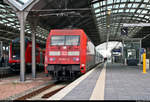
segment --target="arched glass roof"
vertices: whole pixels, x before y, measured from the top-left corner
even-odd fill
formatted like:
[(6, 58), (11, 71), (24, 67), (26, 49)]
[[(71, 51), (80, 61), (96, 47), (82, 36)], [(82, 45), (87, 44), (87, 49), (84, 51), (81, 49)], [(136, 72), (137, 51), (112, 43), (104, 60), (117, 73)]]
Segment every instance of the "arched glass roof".
[[(93, 10), (94, 15), (95, 15), (97, 27), (98, 27), (101, 38), (101, 40), (106, 41), (107, 37), (107, 33), (110, 33), (110, 40), (119, 40), (121, 37), (121, 31), (120, 31), (123, 26), (124, 23), (148, 23), (150, 20), (150, 15), (149, 17), (150, 9), (150, 0), (102, 0), (104, 1), (97, 0), (93, 0), (92, 8)], [(132, 37), (143, 28), (141, 27), (129, 27), (128, 36), (128, 37)], [(110, 29), (108, 32), (107, 23), (106, 18), (107, 20), (107, 13), (109, 9), (111, 11), (110, 18)]]
[[(20, 25), (17, 17), (15, 13), (12, 9), (11, 7), (6, 5), (0, 4), (0, 40), (2, 41), (6, 40), (7, 41), (9, 40), (10, 41), (15, 38), (20, 36)], [(44, 29), (39, 26), (37, 26), (36, 31), (37, 31), (36, 34), (37, 41), (41, 43), (45, 43), (46, 40), (48, 35), (49, 31), (48, 31)], [(25, 34), (26, 32), (25, 36), (27, 36), (30, 41), (31, 39), (31, 33), (32, 33), (30, 24), (27, 21), (26, 23)], [(25, 0), (27, 1), (29, 0)]]
[[(44, 43), (46, 40), (47, 36), (49, 32), (48, 30), (56, 28), (59, 29), (64, 28), (70, 25), (72, 25), (78, 28), (81, 28), (85, 30), (90, 38), (94, 41), (95, 45), (97, 45), (101, 43), (106, 41), (108, 32), (110, 35), (110, 40), (120, 40), (121, 36), (120, 36), (121, 31), (120, 30), (122, 27), (124, 23), (145, 23), (149, 22), (150, 2), (149, 3), (150, 0), (101, 0), (67, 0), (68, 1), (66, 4), (68, 3), (67, 7), (68, 9), (72, 9), (74, 8), (76, 12), (74, 13), (79, 13), (83, 15), (90, 15), (88, 16), (75, 18), (71, 18), (69, 22), (68, 18), (70, 15), (68, 17), (40, 16), (45, 14), (58, 12), (53, 9), (58, 9), (64, 8), (63, 4), (65, 4), (66, 3), (59, 3), (59, 0), (41, 0), (38, 4), (33, 7), (33, 11), (30, 11), (29, 14), (31, 17), (34, 13), (38, 15), (40, 19), (37, 28), (37, 30), (36, 37), (39, 42)], [(0, 4), (0, 40), (11, 40), (20, 35), (20, 27), (18, 19), (15, 13), (10, 6), (2, 4)], [(134, 37), (138, 33), (142, 31), (143, 27), (130, 27), (129, 26), (128, 37)], [(27, 21), (25, 31), (27, 36), (31, 39), (31, 27), (29, 23)], [(111, 11), (110, 18), (110, 30), (108, 30), (107, 24), (109, 23), (107, 19), (108, 17), (107, 15), (108, 9)], [(88, 10), (79, 10), (82, 8), (88, 8)], [(28, 21), (32, 20), (33, 19), (28, 16)], [(65, 12), (67, 11), (62, 11), (60, 10), (59, 12)], [(95, 20), (96, 24), (96, 26), (95, 27), (94, 21)], [(18, 1), (25, 1), (23, 0), (15, 0)], [(24, 3), (28, 2), (28, 0), (24, 0), (26, 1)], [(49, 12), (43, 10), (50, 10)], [(93, 14), (95, 19), (94, 20), (93, 19)], [(97, 31), (97, 29), (99, 31), (99, 35)], [(92, 9), (92, 14), (91, 11), (91, 7)], [(67, 1), (65, 0), (61, 2)], [(55, 11), (50, 11), (53, 10)]]
[[(51, 29), (61, 29), (73, 27), (74, 28), (79, 28), (84, 29), (84, 30), (91, 40), (94, 41), (94, 45), (99, 45), (100, 43), (100, 37), (97, 29), (95, 29), (96, 27), (92, 14), (91, 7), (91, 1), (93, 0), (39, 0), (32, 8), (30, 11), (26, 11), (24, 12), (29, 12), (28, 19), (27, 17), (28, 22), (27, 22), (25, 31), (27, 36), (30, 38), (31, 38), (31, 28), (29, 23), (32, 23), (32, 19), (34, 19), (34, 17), (37, 17), (38, 21), (37, 33), (36, 36), (37, 40), (40, 40), (40, 42), (45, 42), (46, 40), (45, 38), (47, 37), (48, 33)], [(3, 2), (0, 2), (0, 7), (1, 5), (0, 12), (0, 22), (0, 31), (1, 29), (0, 35), (0, 40), (10, 40), (16, 37), (17, 35), (19, 38), (20, 34), (20, 26), (16, 15), (15, 12), (13, 12), (12, 8)], [(29, 4), (27, 3), (35, 0), (27, 0), (23, 3), (24, 0), (6, 0), (8, 1), (12, 4), (14, 4), (13, 1), (20, 2), (21, 2), (23, 8), (23, 6), (26, 6), (23, 4)], [(42, 28), (40, 29), (40, 31), (38, 27)], [(46, 33), (41, 33), (43, 31)]]

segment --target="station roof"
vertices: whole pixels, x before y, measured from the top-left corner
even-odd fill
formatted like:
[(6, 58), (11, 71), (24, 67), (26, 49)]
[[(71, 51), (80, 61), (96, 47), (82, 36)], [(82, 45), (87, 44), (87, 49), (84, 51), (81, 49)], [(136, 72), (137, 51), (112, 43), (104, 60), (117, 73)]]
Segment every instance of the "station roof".
[[(93, 17), (93, 11), (91, 7), (91, 0), (40, 0), (40, 2), (35, 5), (30, 12), (29, 16), (30, 15), (33, 13), (37, 13), (35, 14), (38, 15), (39, 19), (39, 25), (45, 29), (46, 29), (49, 31), (52, 29), (64, 29), (69, 28), (80, 29), (84, 29), (84, 30), (88, 36), (95, 45), (99, 45), (100, 43), (100, 38), (99, 33), (94, 21), (95, 20)], [(32, 21), (32, 18), (31, 19)]]
[[(3, 44), (8, 43), (10, 42), (17, 37), (20, 37), (20, 26), (19, 21), (16, 15), (16, 14), (9, 5), (5, 4), (2, 2), (0, 2), (0, 41), (2, 41), (5, 43)], [(45, 44), (45, 41), (49, 32), (48, 31), (44, 29), (39, 26), (37, 26), (37, 27), (36, 31), (37, 29), (36, 38), (38, 39), (36, 39), (38, 43), (39, 43)], [(25, 37), (26, 35), (28, 39), (31, 40), (31, 33), (32, 35), (31, 26), (30, 24), (27, 20), (25, 28)]]
[[(121, 32), (121, 28), (123, 28), (123, 24), (126, 23), (130, 23), (134, 24), (139, 23), (149, 23), (150, 21), (149, 15), (150, 11), (150, 1), (148, 0), (93, 0), (93, 4), (92, 7), (94, 11), (96, 20), (97, 26), (99, 29), (101, 41), (102, 42), (106, 41), (107, 37), (107, 33), (110, 33), (110, 40), (120, 40), (122, 39)], [(146, 36), (148, 34), (150, 34), (149, 30), (148, 30), (150, 27), (128, 27), (128, 34), (127, 38), (142, 38)], [(110, 27), (108, 32), (107, 24), (108, 26), (106, 19), (107, 21), (107, 13), (109, 9), (111, 13), (110, 16)], [(143, 46), (150, 46), (146, 40), (144, 40)]]
[[(40, 0), (31, 10), (29, 13), (27, 22), (26, 27), (26, 34), (29, 38), (30, 40), (31, 36), (31, 32), (30, 21), (32, 21), (35, 16), (39, 19), (37, 26), (37, 32), (36, 36), (38, 41), (42, 43), (45, 43), (48, 34), (51, 29), (55, 29), (76, 28), (80, 28), (84, 29), (87, 34), (96, 46), (97, 45), (106, 41), (107, 37), (107, 33), (110, 33), (110, 40), (112, 41), (116, 41), (114, 40), (120, 41), (122, 37), (120, 29), (122, 28), (124, 23), (148, 23), (150, 19), (149, 18), (150, 4), (149, 0)], [(0, 5), (0, 39), (5, 40), (10, 40), (14, 38), (19, 35), (19, 30), (20, 28), (19, 23), (17, 17), (15, 13), (11, 8), (11, 7), (2, 3)], [(149, 27), (129, 27), (128, 36), (126, 37), (133, 38), (141, 38), (149, 34)], [(110, 17), (110, 31), (108, 31), (106, 18), (107, 20), (107, 14), (109, 8), (111, 12)], [(146, 40), (150, 38), (148, 37), (143, 44), (146, 46), (150, 46)]]

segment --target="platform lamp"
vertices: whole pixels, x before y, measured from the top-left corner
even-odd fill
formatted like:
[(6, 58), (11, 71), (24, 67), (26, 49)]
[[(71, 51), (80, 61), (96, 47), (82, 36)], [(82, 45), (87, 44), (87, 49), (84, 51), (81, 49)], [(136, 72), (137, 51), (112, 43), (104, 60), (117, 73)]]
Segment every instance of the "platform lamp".
[[(110, 28), (110, 19), (111, 13), (111, 9), (108, 9), (107, 11), (106, 20), (107, 32), (107, 39), (106, 50), (108, 50), (108, 45), (109, 37), (110, 33), (109, 35), (110, 31), (109, 32)], [(108, 54), (106, 55), (107, 57), (108, 58)], [(107, 59), (107, 60), (108, 60), (109, 59)]]

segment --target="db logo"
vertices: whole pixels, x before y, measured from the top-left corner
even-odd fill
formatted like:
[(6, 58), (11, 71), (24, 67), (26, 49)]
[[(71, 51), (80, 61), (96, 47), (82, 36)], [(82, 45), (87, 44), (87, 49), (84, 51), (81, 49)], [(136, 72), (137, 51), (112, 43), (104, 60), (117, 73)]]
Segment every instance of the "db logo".
[(62, 50), (61, 55), (65, 55), (63, 56), (67, 55), (67, 51), (63, 51)]

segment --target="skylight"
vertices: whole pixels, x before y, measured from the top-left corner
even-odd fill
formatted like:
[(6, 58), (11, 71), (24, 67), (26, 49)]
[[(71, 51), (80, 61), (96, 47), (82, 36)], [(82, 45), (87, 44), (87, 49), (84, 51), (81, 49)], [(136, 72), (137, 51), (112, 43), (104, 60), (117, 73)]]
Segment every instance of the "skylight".
[(92, 6), (95, 8), (99, 7), (100, 6), (99, 3), (96, 3)]
[[(107, 24), (106, 20), (108, 15), (107, 14), (107, 10), (110, 9), (111, 11), (110, 17), (112, 21), (110, 21), (111, 28), (110, 30), (112, 38), (113, 36), (116, 37), (118, 36), (119, 38), (120, 29), (124, 23), (139, 23), (144, 21), (148, 22), (150, 19), (150, 17), (147, 15), (146, 15), (149, 11), (148, 9), (150, 9), (150, 2), (148, 3), (149, 0), (144, 0), (144, 3), (143, 0), (106, 0), (103, 1), (100, 1), (95, 3), (93, 9), (96, 14), (95, 13), (96, 20), (95, 20), (101, 34), (100, 35), (100, 36), (108, 38), (105, 36), (108, 34), (104, 33), (108, 31), (106, 23)], [(133, 36), (136, 32), (130, 32)], [(141, 29), (137, 28), (137, 32)], [(99, 8), (98, 6), (99, 4)], [(146, 7), (147, 4), (147, 8)], [(149, 4), (149, 8), (148, 6)], [(103, 40), (102, 38), (101, 40)]]
[(14, 0), (15, 2), (22, 6), (23, 5), (30, 1), (31, 0)]
[(95, 10), (95, 14), (96, 13), (100, 12), (100, 9), (96, 9), (98, 10)]

